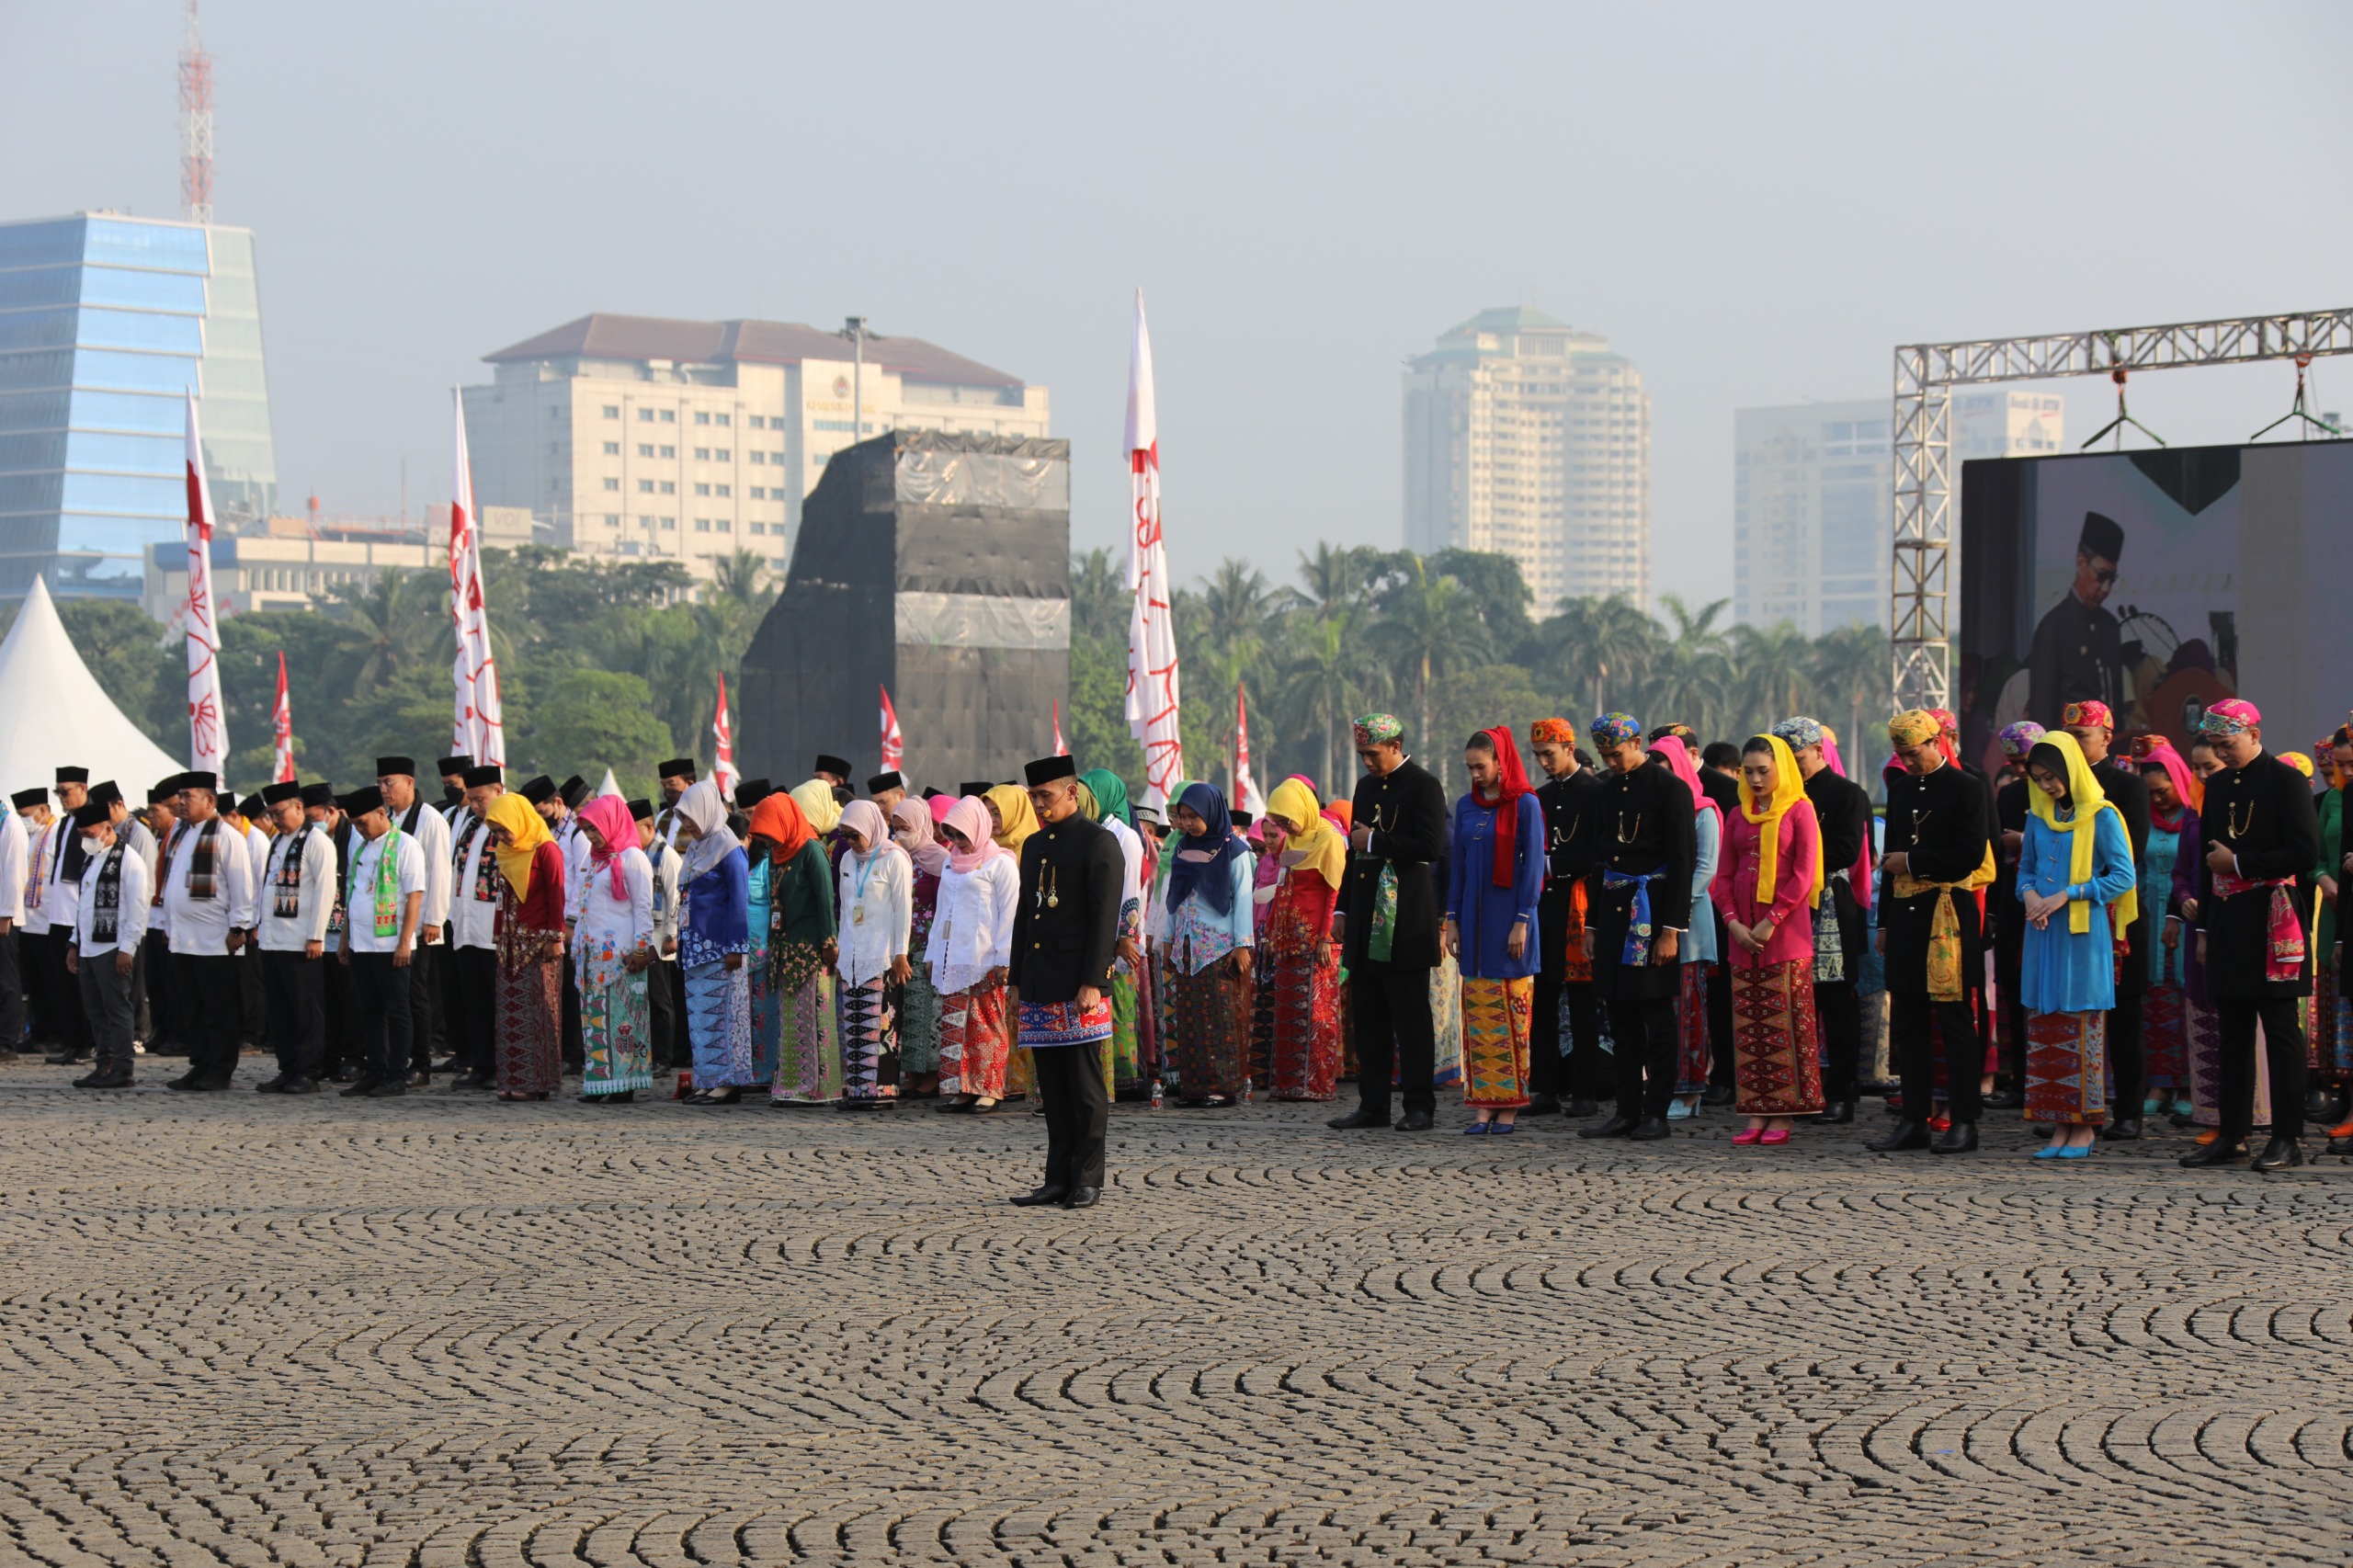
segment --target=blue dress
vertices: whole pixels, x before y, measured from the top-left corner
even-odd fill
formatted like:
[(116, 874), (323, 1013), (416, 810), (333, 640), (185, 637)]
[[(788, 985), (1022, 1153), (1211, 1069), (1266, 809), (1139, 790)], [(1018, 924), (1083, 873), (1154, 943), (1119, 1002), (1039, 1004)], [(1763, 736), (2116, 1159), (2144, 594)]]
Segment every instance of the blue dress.
[[(1512, 886), (1500, 888), (1494, 883), (1494, 832), (1497, 812), (1478, 803), (1469, 791), (1457, 801), (1448, 885), (1447, 916), (1457, 924), (1461, 972), (1466, 979), (1511, 980), (1536, 975), (1542, 962), (1537, 908), (1545, 869), (1545, 828), (1541, 806), (1531, 792), (1516, 801), (1517, 865)], [(1514, 924), (1524, 917), (1529, 934), (1520, 959), (1508, 957), (1507, 941)]]
[(2021, 998), (2030, 1014), (2105, 1012), (2115, 1006), (2115, 960), (2108, 904), (2136, 887), (2137, 874), (2123, 823), (2115, 809), (2102, 809), (2096, 822), (2092, 880), (2086, 883), (2070, 883), (2074, 835), (2051, 829), (2038, 814), (2028, 816), (2017, 884), (2021, 897), (2029, 892), (2046, 896), (2064, 891), (2075, 903), (2093, 905), (2088, 929), (2079, 933), (2071, 928), (2074, 904), (2054, 914), (2043, 927), (2026, 925), (2021, 962)]

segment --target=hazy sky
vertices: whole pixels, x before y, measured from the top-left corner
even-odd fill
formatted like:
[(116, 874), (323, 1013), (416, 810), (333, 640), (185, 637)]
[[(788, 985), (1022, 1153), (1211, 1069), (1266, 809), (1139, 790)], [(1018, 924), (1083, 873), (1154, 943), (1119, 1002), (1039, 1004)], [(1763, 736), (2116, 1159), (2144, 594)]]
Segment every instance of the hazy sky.
[[(330, 514), (393, 511), (407, 456), (412, 509), (446, 493), (449, 385), (489, 379), (479, 356), (590, 311), (836, 324), (852, 312), (1047, 385), (1076, 468), (1074, 543), (1114, 542), (1126, 503), (1120, 444), (1131, 290), (1145, 289), (1155, 335), (1168, 536), (1180, 575), (1242, 553), (1284, 579), (1315, 540), (1400, 543), (1400, 361), (1481, 307), (1528, 301), (1609, 339), (1640, 366), (1652, 394), (1655, 586), (1705, 597), (1731, 592), (1731, 413), (1737, 405), (1883, 394), (1894, 344), (2338, 306), (2353, 299), (2352, 6), (2313, 3), (2070, 5), (895, 6), (409, 0), (397, 7), (206, 0), (204, 35), (217, 60), (218, 218), (256, 230), (281, 493), (290, 510), (313, 488)], [(176, 5), (165, 0), (0, 0), (0, 219), (106, 206), (176, 216)], [(2154, 374), (2133, 386), (2134, 412), (2172, 441), (2239, 440), (2288, 405), (2290, 370)], [(2323, 405), (2353, 413), (2353, 358), (2317, 367)], [(2108, 417), (2109, 388), (2070, 388), (2075, 438)]]

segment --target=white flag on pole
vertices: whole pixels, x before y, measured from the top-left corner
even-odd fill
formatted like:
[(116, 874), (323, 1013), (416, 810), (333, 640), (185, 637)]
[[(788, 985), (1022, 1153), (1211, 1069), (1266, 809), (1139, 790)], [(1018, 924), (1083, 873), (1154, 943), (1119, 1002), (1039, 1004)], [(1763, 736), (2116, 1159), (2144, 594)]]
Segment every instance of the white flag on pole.
[(1125, 438), (1131, 469), (1131, 507), (1128, 577), (1131, 606), (1125, 710), (1131, 732), (1144, 748), (1145, 790), (1142, 804), (1165, 813), (1171, 786), (1182, 776), (1178, 658), (1171, 607), (1172, 593), (1162, 531), (1159, 464), (1152, 362), (1142, 296), (1137, 290)]
[(449, 562), (457, 652), (453, 666), (453, 739), (456, 751), (472, 756), (479, 766), (505, 766), (499, 680), (491, 645), (482, 572), (478, 521), (474, 506), (461, 394), (452, 391), (455, 401)]
[(190, 733), (190, 767), (197, 771), (224, 776), (229, 748), (218, 660), (219, 640), (215, 613), (215, 590), (210, 569), (210, 546), (214, 522), (192, 390), (187, 390), (185, 453), (188, 584), (185, 612)]

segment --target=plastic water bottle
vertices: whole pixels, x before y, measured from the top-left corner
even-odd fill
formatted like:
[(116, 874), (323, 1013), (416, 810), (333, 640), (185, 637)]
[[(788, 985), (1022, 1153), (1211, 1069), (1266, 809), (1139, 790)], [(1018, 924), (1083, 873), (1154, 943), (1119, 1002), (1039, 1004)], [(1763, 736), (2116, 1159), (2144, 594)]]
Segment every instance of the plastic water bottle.
[(1247, 1105), (1252, 1103), (1254, 1096), (1254, 1088), (1253, 1080), (1246, 1075), (1242, 1085), (1240, 1099), (1242, 1104)]
[(1152, 1080), (1150, 1105), (1151, 1110), (1157, 1111), (1162, 1110), (1164, 1104), (1164, 1092), (1163, 1082), (1160, 1077), (1156, 1076)]

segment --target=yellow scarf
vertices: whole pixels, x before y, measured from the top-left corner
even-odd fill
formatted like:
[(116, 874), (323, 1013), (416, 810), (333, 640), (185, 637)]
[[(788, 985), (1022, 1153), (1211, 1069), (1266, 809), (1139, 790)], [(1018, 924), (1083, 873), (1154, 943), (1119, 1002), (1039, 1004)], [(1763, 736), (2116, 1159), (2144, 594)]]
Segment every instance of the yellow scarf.
[[(1793, 805), (1806, 799), (1802, 777), (1788, 742), (1779, 736), (1762, 736), (1771, 749), (1775, 766), (1775, 789), (1770, 800), (1760, 806), (1744, 774), (1738, 789), (1744, 818), (1759, 830), (1756, 907), (1768, 910), (1774, 902), (1779, 832), (1782, 820)], [(1819, 851), (1808, 905), (1818, 908), (1827, 879)]]
[(1312, 870), (1336, 890), (1343, 879), (1347, 856), (1347, 841), (1338, 830), (1321, 815), (1320, 804), (1313, 791), (1296, 778), (1287, 778), (1274, 790), (1267, 807), (1267, 814), (1283, 819), (1288, 830), (1281, 858), (1284, 865)]
[(1000, 847), (1017, 855), (1026, 839), (1040, 829), (1039, 821), (1025, 789), (1006, 783), (986, 790), (986, 799), (996, 806), (1004, 824), (994, 839)]
[(530, 888), (532, 861), (538, 846), (551, 840), (551, 833), (535, 807), (519, 793), (508, 792), (494, 798), (487, 812), (487, 820), (510, 835), (511, 843), (495, 848), (498, 869), (513, 889), (517, 900), (527, 897)]
[(801, 809), (813, 832), (820, 836), (829, 835), (839, 824), (842, 809), (835, 797), (832, 785), (824, 778), (813, 778), (789, 790), (790, 796)]
[[(2089, 883), (2095, 873), (2096, 822), (2102, 809), (2123, 818), (2106, 796), (2075, 737), (2061, 730), (2045, 734), (2037, 744), (2061, 751), (2067, 762), (2067, 791), (2074, 808), (2068, 821), (2058, 820), (2058, 803), (2029, 778), (2029, 804), (2033, 812), (2050, 831), (2072, 835), (2069, 878), (2071, 884)], [(2118, 933), (2129, 928), (2139, 918), (2137, 886), (2132, 885), (2114, 902)], [(2086, 900), (2074, 899), (2069, 909), (2069, 929), (2077, 935), (2089, 931), (2090, 907)]]

